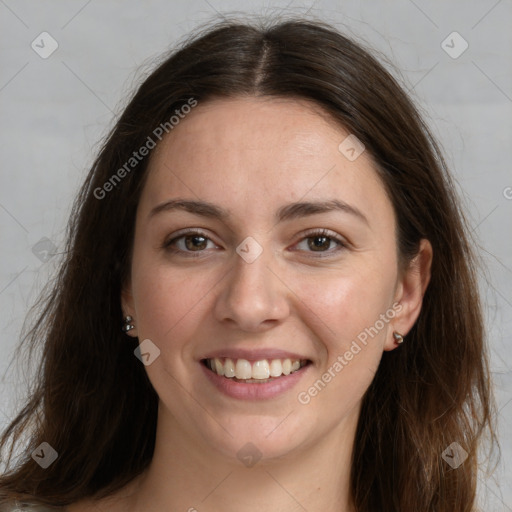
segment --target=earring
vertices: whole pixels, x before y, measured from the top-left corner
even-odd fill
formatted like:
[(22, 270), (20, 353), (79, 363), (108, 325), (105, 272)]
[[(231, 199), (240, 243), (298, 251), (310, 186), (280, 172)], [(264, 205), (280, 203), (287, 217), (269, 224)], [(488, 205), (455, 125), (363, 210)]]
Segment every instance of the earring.
[(131, 323), (133, 319), (131, 316), (127, 315), (124, 319), (124, 324), (122, 328), (123, 331), (126, 332), (130, 331), (130, 330), (134, 329), (134, 325)]
[(396, 342), (399, 344), (403, 343), (404, 339), (403, 335), (395, 331), (394, 333), (393, 331), (393, 336)]

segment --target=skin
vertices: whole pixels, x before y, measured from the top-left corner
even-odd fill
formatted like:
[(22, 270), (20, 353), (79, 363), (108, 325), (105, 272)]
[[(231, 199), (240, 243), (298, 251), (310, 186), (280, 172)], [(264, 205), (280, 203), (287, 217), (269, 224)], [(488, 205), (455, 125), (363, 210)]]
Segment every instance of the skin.
[[(73, 512), (83, 510), (159, 511), (164, 510), (233, 511), (290, 510), (354, 511), (349, 491), (350, 462), (361, 401), (373, 378), (384, 351), (398, 349), (392, 332), (407, 333), (416, 321), (430, 276), (432, 250), (428, 241), (422, 241), (418, 255), (405, 270), (400, 270), (397, 254), (394, 210), (367, 151), (351, 163), (337, 148), (349, 133), (308, 102), (288, 99), (237, 98), (211, 101), (194, 108), (154, 151), (137, 212), (131, 277), (122, 294), (123, 311), (134, 318), (135, 329), (128, 335), (150, 340), (160, 349), (160, 356), (145, 369), (160, 399), (155, 454), (149, 469), (115, 496), (95, 503), (85, 501), (68, 508)], [(261, 348), (275, 347), (297, 352), (313, 362), (295, 387), (276, 398), (254, 402), (227, 397), (210, 384), (197, 360), (209, 351), (226, 347)], [(301, 404), (296, 397), (326, 373), (363, 330), (373, 325), (397, 303), (399, 310), (369, 341), (308, 404)], [(274, 213), (290, 202), (329, 200), (335, 197), (358, 209), (366, 218), (335, 210), (276, 223)], [(207, 201), (230, 211), (228, 220), (211, 219), (179, 210), (150, 215), (153, 207), (175, 198)], [(173, 245), (180, 253), (161, 246), (184, 228), (199, 228), (207, 238), (194, 253), (194, 235)], [(248, 235), (256, 239), (264, 251), (253, 263), (247, 263), (235, 250)], [(263, 455), (254, 467), (245, 467), (236, 454), (247, 442), (253, 443)], [(313, 249), (314, 233), (323, 228), (333, 232), (318, 252)], [(346, 247), (339, 247), (333, 237), (343, 240)]]

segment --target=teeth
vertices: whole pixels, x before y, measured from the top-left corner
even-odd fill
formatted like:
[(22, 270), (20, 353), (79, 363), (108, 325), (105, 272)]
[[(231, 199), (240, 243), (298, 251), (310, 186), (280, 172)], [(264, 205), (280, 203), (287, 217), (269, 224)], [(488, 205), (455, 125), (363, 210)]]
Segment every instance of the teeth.
[(251, 364), (248, 360), (242, 359), (235, 360), (228, 358), (222, 359), (220, 358), (206, 359), (207, 367), (219, 375), (229, 378), (235, 377), (239, 379), (247, 380), (251, 379), (262, 380), (279, 377), (282, 375), (288, 375), (298, 370), (307, 363), (307, 360), (292, 360), (288, 358), (282, 360), (278, 359), (269, 360), (265, 359), (257, 361)]
[(280, 360), (272, 360), (270, 364), (270, 376), (273, 377), (279, 377), (282, 373), (282, 364)]
[(251, 378), (256, 379), (268, 379), (270, 375), (270, 369), (269, 364), (267, 360), (262, 360), (260, 361), (256, 361), (252, 366), (252, 373)]
[[(224, 366), (220, 360), (216, 358), (216, 359), (213, 360), (214, 365), (215, 366), (210, 369), (212, 369), (219, 375), (223, 376), (224, 374)], [(212, 360), (209, 360), (210, 364), (212, 363)]]
[[(224, 363), (224, 376), (230, 378), (234, 377), (235, 375), (235, 367), (234, 363), (231, 359), (227, 358)], [(215, 359), (215, 367), (217, 367), (217, 359)], [(219, 359), (219, 363), (221, 363)]]
[(251, 365), (248, 360), (242, 359), (238, 359), (236, 362), (235, 370), (235, 374), (236, 378), (241, 379), (250, 379), (252, 374), (252, 370)]

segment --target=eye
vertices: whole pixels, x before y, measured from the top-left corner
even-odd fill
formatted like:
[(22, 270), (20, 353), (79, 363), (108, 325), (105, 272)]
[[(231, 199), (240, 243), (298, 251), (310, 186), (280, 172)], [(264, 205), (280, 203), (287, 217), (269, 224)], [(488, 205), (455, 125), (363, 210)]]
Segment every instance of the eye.
[[(336, 235), (325, 229), (307, 233), (305, 234), (307, 235), (297, 246), (305, 243), (307, 248), (305, 252), (327, 253), (329, 254), (336, 253), (347, 247), (347, 243)], [(337, 244), (337, 248), (333, 250), (328, 250), (332, 243)]]
[(199, 230), (189, 230), (182, 233), (163, 243), (162, 248), (173, 253), (180, 253), (192, 256), (197, 256), (190, 253), (199, 253), (204, 252), (204, 250), (208, 248), (208, 240), (216, 247), (217, 247), (206, 235), (206, 234)]
[[(206, 234), (200, 230), (187, 230), (189, 231), (179, 233), (171, 239), (166, 241), (162, 244), (162, 248), (172, 253), (178, 253), (192, 257), (198, 257), (208, 248), (208, 242), (212, 243), (214, 248), (218, 248)], [(347, 243), (337, 236), (328, 230), (324, 229), (307, 233), (305, 237), (296, 246), (306, 243), (306, 248), (299, 249), (308, 252), (319, 253), (318, 257), (326, 257), (319, 254), (326, 253), (329, 255), (336, 253), (347, 247)], [(329, 250), (333, 243), (337, 247), (333, 250)]]

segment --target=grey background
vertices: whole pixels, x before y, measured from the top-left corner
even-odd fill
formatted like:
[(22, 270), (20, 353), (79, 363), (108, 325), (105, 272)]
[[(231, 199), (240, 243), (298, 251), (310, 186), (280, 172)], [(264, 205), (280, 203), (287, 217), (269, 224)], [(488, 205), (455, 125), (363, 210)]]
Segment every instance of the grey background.
[[(232, 0), (128, 1), (28, 1), (0, 0), (0, 145), (1, 149), (0, 226), (0, 347), (2, 351), (0, 366), (0, 427), (4, 427), (18, 406), (26, 376), (9, 365), (27, 312), (58, 263), (58, 255), (45, 260), (40, 248), (62, 250), (64, 231), (72, 200), (105, 135), (130, 92), (157, 56), (198, 25), (221, 15), (256, 13), (262, 15), (305, 14), (334, 23), (347, 34), (368, 43), (391, 60), (401, 71), (401, 80), (411, 92), (444, 148), (446, 158), (456, 177), (486, 269), (481, 278), (498, 405), (502, 458), (491, 480), (481, 475), (480, 500), (487, 500), (486, 511), (512, 511), (512, 359), (511, 344), (512, 308), (512, 211), (512, 134), (512, 4), (511, 0), (451, 1), (396, 0), (387, 2), (373, 0), (364, 2), (321, 0), (273, 2)], [(58, 42), (58, 50), (43, 60), (30, 46), (44, 30)], [(442, 49), (442, 42), (455, 30), (470, 46), (456, 59), (446, 53), (446, 44), (457, 54), (463, 47), (459, 36), (450, 36)]]

